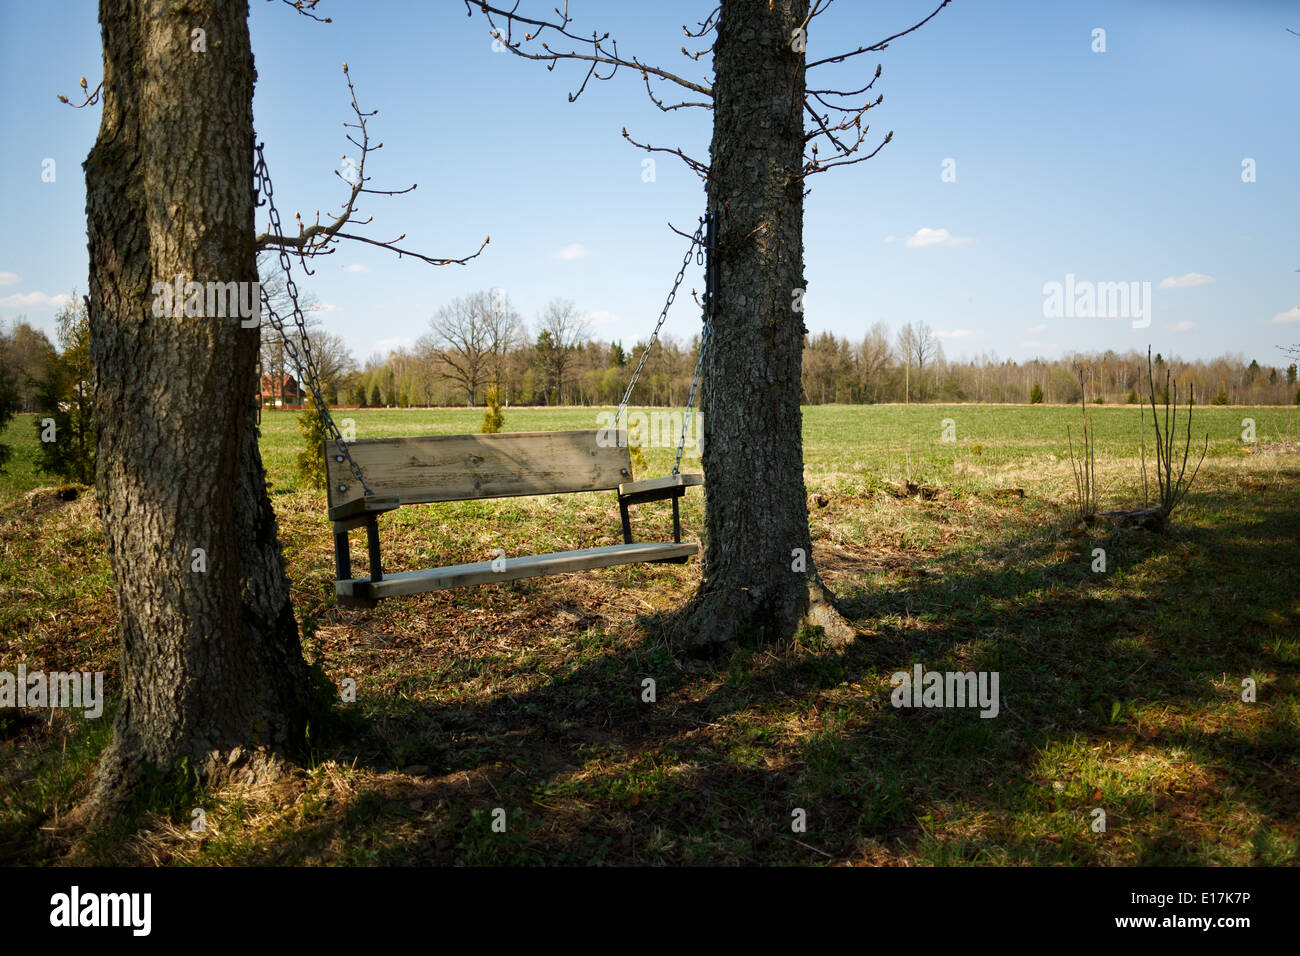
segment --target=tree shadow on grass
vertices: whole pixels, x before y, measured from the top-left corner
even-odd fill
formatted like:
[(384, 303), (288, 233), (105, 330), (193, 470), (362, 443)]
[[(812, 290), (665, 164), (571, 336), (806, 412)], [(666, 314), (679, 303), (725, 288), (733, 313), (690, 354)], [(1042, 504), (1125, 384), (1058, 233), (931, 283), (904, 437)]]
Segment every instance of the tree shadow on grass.
[[(273, 854), (290, 860), (301, 846), (351, 840), (352, 860), (395, 863), (737, 863), (898, 862), (901, 855), (937, 863), (1237, 863), (1294, 861), (1300, 801), (1294, 670), (1300, 607), (1285, 574), (1300, 566), (1300, 514), (1281, 496), (1268, 496), (1243, 519), (1181, 528), (1165, 539), (1137, 533), (1061, 546), (1033, 528), (924, 562), (935, 573), (890, 578), (847, 599), (858, 624), (872, 632), (842, 653), (740, 649), (728, 660), (675, 659), (649, 638), (600, 653), (532, 690), (463, 705), (441, 703), (375, 712), (388, 740), (401, 742), (406, 765), (423, 764), (428, 771), (379, 785), (363, 816), (323, 818), (296, 830)], [(928, 670), (998, 671), (1002, 701), (998, 717), (984, 720), (973, 710), (892, 708), (889, 675), (920, 663)], [(379, 772), (393, 768), (392, 750), (370, 740), (357, 764)], [(1265, 679), (1258, 705), (1240, 703), (1240, 680), (1253, 673)], [(1110, 571), (1092, 573), (1092, 545), (1106, 547)], [(1093, 809), (1107, 810), (1107, 833), (1092, 833)], [(646, 677), (655, 679), (656, 703), (642, 702)], [(505, 833), (492, 830), (495, 809), (504, 811)], [(801, 810), (807, 830), (792, 830)]]

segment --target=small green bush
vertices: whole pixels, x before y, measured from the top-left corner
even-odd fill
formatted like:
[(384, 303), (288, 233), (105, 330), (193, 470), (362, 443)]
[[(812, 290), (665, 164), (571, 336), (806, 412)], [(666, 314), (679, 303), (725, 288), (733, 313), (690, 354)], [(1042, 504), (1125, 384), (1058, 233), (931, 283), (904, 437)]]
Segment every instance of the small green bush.
[(504, 417), (501, 410), (499, 391), (496, 385), (488, 387), (485, 394), (485, 399), (487, 406), (484, 416), (481, 433), (488, 434), (493, 434), (501, 432), (504, 422)]
[(96, 431), (92, 386), (93, 370), (90, 343), (89, 317), (84, 302), (74, 292), (69, 303), (56, 318), (61, 353), (50, 356), (37, 385), (38, 412), (33, 422), (40, 443), (37, 464), (38, 470), (85, 485), (93, 482), (95, 473)]
[(324, 444), (327, 434), (313, 397), (309, 392), (305, 399), (304, 410), (298, 415), (297, 424), (303, 439), (304, 447), (296, 456), (296, 464), (299, 480), (304, 486), (315, 489), (325, 489), (326, 479), (324, 456)]

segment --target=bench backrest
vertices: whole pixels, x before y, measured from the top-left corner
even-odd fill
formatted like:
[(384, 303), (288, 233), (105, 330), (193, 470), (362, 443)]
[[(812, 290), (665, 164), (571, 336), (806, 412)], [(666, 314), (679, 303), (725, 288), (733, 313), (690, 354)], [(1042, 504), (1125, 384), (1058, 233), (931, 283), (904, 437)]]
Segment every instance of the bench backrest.
[[(354, 440), (346, 444), (374, 495), (395, 495), (405, 504), (605, 490), (633, 480), (625, 432), (606, 429), (502, 434), (474, 434)], [(364, 496), (364, 491), (333, 441), (326, 443), (325, 452), (331, 509)]]

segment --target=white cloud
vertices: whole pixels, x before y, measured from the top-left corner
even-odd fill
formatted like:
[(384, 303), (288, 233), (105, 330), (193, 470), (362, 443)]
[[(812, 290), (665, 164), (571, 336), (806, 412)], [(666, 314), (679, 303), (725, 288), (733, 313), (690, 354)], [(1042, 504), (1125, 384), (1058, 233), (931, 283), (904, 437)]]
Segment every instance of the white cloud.
[(943, 339), (962, 339), (982, 334), (976, 330), (966, 329), (955, 329), (953, 330), (939, 330), (935, 332), (936, 336)]
[(884, 242), (888, 243), (892, 243), (897, 241), (897, 237), (891, 234), (892, 235), (888, 235), (884, 238)]
[(1182, 332), (1196, 328), (1196, 323), (1184, 320), (1185, 321), (1180, 321), (1172, 325), (1172, 327), (1175, 331)]
[(371, 271), (369, 267), (359, 263), (353, 263), (343, 267), (343, 272), (354, 273), (366, 273)]
[(1271, 322), (1274, 324), (1284, 324), (1300, 322), (1300, 305), (1287, 311), (1279, 313), (1272, 318)]
[(594, 326), (608, 325), (616, 323), (620, 321), (620, 317), (613, 313), (606, 310), (597, 310), (584, 313), (581, 318)]
[(20, 278), (17, 274), (5, 271), (0, 271), (0, 286), (12, 285), (19, 283)]
[(934, 246), (960, 246), (972, 242), (972, 237), (960, 237), (951, 235), (946, 228), (934, 229), (923, 227), (903, 241), (908, 248), (920, 248)]
[(1055, 343), (1045, 343), (1035, 340), (1020, 342), (1020, 349), (1031, 349), (1045, 351), (1058, 349), (1060, 346)]
[(554, 254), (554, 258), (565, 260), (573, 260), (585, 258), (589, 253), (581, 243), (572, 243), (563, 247)]
[(382, 354), (386, 354), (393, 349), (411, 347), (414, 343), (412, 339), (408, 337), (392, 337), (384, 339), (378, 340), (374, 343), (372, 351)]
[(1040, 333), (1046, 331), (1049, 326), (1045, 323), (1041, 323), (1031, 327), (1027, 330), (1032, 333)]
[(340, 307), (336, 305), (328, 303), (318, 303), (307, 308), (306, 311), (317, 313), (330, 313), (339, 311)]
[(1180, 277), (1168, 277), (1160, 281), (1157, 288), (1163, 290), (1170, 289), (1191, 288), (1215, 283), (1214, 277), (1194, 272), (1190, 272)]
[(0, 299), (0, 307), (15, 308), (62, 308), (70, 302), (70, 296), (66, 294), (59, 294), (52, 297), (40, 291), (28, 293), (16, 293)]

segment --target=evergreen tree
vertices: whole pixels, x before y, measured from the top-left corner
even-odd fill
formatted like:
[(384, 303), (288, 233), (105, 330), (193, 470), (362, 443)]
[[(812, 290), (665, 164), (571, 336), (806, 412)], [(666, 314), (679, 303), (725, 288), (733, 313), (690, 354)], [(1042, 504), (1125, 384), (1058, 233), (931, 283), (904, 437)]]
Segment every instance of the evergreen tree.
[(1032, 387), (1030, 395), (1030, 404), (1041, 404), (1043, 401), (1043, 391), (1039, 383), (1035, 382)]
[[(20, 406), (20, 398), (15, 377), (9, 371), (5, 363), (0, 360), (0, 433), (4, 430), (17, 411)], [(0, 474), (4, 471), (5, 465), (12, 455), (12, 447), (0, 443)]]
[(298, 417), (297, 422), (305, 447), (296, 455), (297, 473), (302, 484), (313, 489), (323, 489), (327, 486), (324, 459), (324, 444), (326, 437), (326, 431), (313, 396), (309, 390), (304, 400), (304, 409)]
[(504, 423), (504, 419), (501, 409), (499, 389), (495, 384), (487, 388), (485, 394), (485, 400), (487, 407), (484, 415), (481, 433), (492, 434), (501, 432)]
[(41, 471), (83, 484), (91, 484), (95, 474), (96, 436), (93, 403), (89, 320), (84, 302), (74, 292), (71, 303), (62, 310), (56, 319), (61, 352), (46, 359), (44, 372), (37, 382), (36, 394), (38, 413), (34, 424), (39, 441), (38, 467)]

